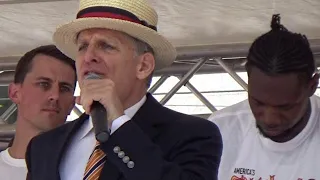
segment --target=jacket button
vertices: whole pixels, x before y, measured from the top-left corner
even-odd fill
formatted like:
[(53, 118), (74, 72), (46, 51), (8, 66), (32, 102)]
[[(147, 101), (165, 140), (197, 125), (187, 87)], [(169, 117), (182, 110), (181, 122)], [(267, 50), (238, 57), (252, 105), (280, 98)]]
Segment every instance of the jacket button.
[(130, 159), (128, 156), (124, 156), (122, 160), (123, 160), (124, 163), (128, 163)]
[(121, 150), (118, 154), (119, 159), (120, 158), (123, 158), (125, 155), (126, 154), (122, 151)]
[(128, 168), (132, 169), (134, 166), (134, 162), (133, 161), (129, 161), (127, 164)]
[(120, 151), (120, 147), (119, 146), (115, 146), (113, 149), (114, 153), (119, 153)]

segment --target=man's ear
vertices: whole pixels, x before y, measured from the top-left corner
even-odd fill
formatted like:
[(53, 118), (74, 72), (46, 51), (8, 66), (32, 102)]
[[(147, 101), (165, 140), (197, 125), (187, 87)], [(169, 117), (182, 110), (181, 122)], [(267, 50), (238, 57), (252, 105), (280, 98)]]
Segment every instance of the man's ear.
[(12, 102), (16, 103), (14, 104), (18, 104), (20, 103), (21, 95), (20, 96), (21, 92), (20, 94), (21, 88), (21, 84), (10, 83), (8, 89), (8, 95)]
[(141, 80), (146, 79), (154, 71), (155, 65), (155, 61), (154, 56), (150, 53), (146, 53), (142, 55), (141, 55), (138, 60), (139, 61), (137, 66), (136, 73), (137, 78)]
[(313, 95), (314, 95), (314, 94), (318, 87), (319, 81), (319, 73), (315, 73), (310, 82), (310, 88), (309, 97)]

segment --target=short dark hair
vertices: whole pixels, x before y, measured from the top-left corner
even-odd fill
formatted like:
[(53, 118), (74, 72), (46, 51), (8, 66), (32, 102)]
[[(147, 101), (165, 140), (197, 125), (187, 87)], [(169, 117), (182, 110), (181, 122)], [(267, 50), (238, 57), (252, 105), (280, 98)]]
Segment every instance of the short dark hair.
[(20, 59), (16, 67), (15, 72), (14, 79), (14, 83), (21, 84), (24, 82), (26, 75), (30, 72), (32, 68), (32, 64), (33, 60), (36, 55), (40, 54), (56, 58), (58, 60), (70, 66), (74, 70), (75, 76), (75, 84), (77, 80), (76, 73), (75, 61), (65, 55), (54, 45), (43, 45), (45, 46), (40, 46), (24, 54)]
[(247, 58), (247, 62), (246, 67), (249, 74), (250, 67), (253, 66), (270, 75), (275, 75), (289, 73), (295, 73), (300, 74), (307, 78), (307, 80), (311, 79), (316, 69), (314, 57), (307, 38), (306, 36), (288, 31), (284, 26), (280, 24), (280, 16), (281, 15), (277, 14), (272, 16), (271, 26), (272, 30), (264, 34), (256, 39), (251, 46)]

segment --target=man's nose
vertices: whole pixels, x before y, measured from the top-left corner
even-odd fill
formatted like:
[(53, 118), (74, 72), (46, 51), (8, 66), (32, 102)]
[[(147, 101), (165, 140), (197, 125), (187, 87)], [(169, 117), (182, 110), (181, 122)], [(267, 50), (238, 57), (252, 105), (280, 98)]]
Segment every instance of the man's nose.
[(93, 45), (89, 45), (85, 52), (84, 56), (84, 60), (86, 63), (90, 63), (94, 62), (95, 63), (99, 62), (99, 58), (98, 60), (97, 55), (96, 49)]
[(49, 100), (52, 101), (57, 101), (59, 99), (60, 95), (60, 87), (58, 85), (54, 85), (54, 87), (53, 85), (49, 92)]
[(279, 114), (275, 108), (271, 107), (266, 107), (266, 109), (264, 111), (264, 115), (263, 119), (265, 124), (267, 125), (271, 125), (271, 126), (275, 124), (279, 124), (277, 122), (279, 118)]

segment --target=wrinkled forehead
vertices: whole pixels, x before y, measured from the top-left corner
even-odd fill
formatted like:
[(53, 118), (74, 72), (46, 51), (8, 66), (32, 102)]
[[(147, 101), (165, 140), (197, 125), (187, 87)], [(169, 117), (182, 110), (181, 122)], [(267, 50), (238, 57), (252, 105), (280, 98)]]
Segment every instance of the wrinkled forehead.
[(68, 65), (53, 57), (45, 55), (40, 54), (35, 56), (32, 63), (32, 66), (26, 76), (25, 80), (28, 81), (43, 80), (55, 82), (60, 82), (71, 85), (74, 87), (76, 83), (76, 75), (74, 69)]
[(106, 39), (111, 40), (116, 40), (122, 42), (126, 40), (127, 41), (131, 41), (131, 43), (134, 39), (134, 38), (127, 34), (123, 32), (115, 30), (102, 28), (90, 28), (92, 29), (87, 29), (80, 31), (77, 35), (75, 40), (76, 44), (77, 44), (82, 41), (87, 41), (91, 38), (94, 37)]

